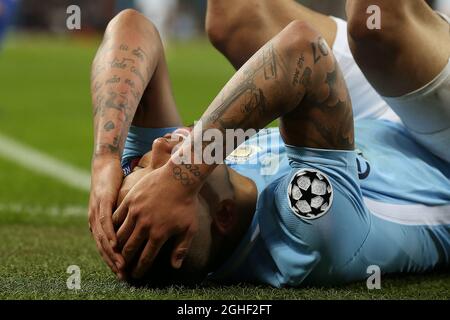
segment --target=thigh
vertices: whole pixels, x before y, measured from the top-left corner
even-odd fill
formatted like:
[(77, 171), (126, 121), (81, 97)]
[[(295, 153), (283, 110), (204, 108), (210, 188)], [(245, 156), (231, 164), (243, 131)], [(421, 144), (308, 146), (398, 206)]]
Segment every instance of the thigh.
[(365, 11), (369, 2), (363, 0), (361, 1), (349, 1), (347, 8), (349, 16), (349, 43), (355, 59), (368, 80), (381, 96), (395, 97), (404, 95), (422, 87), (434, 79), (445, 67), (450, 56), (450, 41), (449, 24), (428, 6), (424, 1), (414, 0), (402, 0), (396, 1), (374, 0), (369, 3), (381, 6), (381, 30), (368, 30), (366, 24), (367, 15)]
[(154, 128), (177, 127), (182, 125), (181, 118), (177, 109), (172, 90), (167, 64), (163, 54), (160, 58), (154, 74), (147, 87), (140, 102), (136, 112), (136, 115), (133, 121), (134, 126), (149, 128)]

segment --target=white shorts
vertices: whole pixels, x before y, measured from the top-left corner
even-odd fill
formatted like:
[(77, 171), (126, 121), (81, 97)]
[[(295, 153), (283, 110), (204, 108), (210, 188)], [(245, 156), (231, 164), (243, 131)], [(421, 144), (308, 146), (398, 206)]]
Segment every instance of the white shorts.
[[(382, 119), (397, 122), (403, 122), (416, 140), (438, 157), (450, 162), (450, 61), (441, 73), (427, 85), (415, 91), (400, 97), (381, 97), (367, 80), (353, 58), (348, 42), (346, 21), (335, 17), (330, 17), (337, 23), (337, 33), (333, 48), (334, 53), (343, 73), (352, 101), (354, 117), (356, 121), (362, 119)], [(443, 18), (450, 23), (450, 19), (446, 15), (440, 14)]]

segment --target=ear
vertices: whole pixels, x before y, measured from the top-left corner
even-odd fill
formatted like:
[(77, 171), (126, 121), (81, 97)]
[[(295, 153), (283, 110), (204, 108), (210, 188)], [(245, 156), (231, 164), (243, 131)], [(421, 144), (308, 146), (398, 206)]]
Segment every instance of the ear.
[(236, 224), (238, 220), (237, 218), (236, 207), (234, 200), (230, 199), (225, 199), (220, 202), (218, 209), (214, 214), (213, 224), (219, 232), (220, 234), (225, 235), (229, 235), (235, 228)]

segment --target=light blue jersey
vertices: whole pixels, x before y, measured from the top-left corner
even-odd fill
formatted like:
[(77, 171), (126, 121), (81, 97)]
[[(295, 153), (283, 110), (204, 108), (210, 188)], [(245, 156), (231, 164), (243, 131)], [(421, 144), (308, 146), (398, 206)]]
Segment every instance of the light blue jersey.
[[(263, 130), (243, 144), (228, 157), (226, 162), (231, 168), (255, 181), (258, 191), (257, 208), (249, 230), (229, 260), (216, 272), (210, 275), (210, 279), (223, 282), (249, 282), (269, 284), (275, 287), (309, 285), (329, 285), (364, 279), (368, 276), (367, 267), (377, 265), (383, 273), (412, 272), (424, 272), (450, 266), (450, 164), (440, 160), (415, 142), (401, 125), (379, 120), (361, 120), (356, 124), (355, 133), (358, 151), (337, 151), (285, 146), (277, 129)], [(156, 129), (146, 129), (146, 133), (140, 132), (139, 139), (149, 141), (146, 148), (135, 148), (140, 143), (132, 133), (127, 142), (124, 157), (125, 168), (131, 158), (142, 155), (150, 149), (152, 139), (167, 132), (158, 135)]]

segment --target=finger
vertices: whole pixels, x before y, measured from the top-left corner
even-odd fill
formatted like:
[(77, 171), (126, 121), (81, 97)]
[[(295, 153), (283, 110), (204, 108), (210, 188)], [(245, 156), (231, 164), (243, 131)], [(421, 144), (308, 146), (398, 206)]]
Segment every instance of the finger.
[(195, 232), (194, 232), (190, 230), (185, 233), (178, 236), (177, 236), (172, 254), (171, 261), (173, 268), (178, 269), (181, 267), (184, 260), (190, 248)]
[[(150, 240), (147, 243), (141, 255), (137, 264), (132, 273), (132, 277), (138, 279), (144, 276), (145, 274), (150, 268), (153, 263), (155, 258), (158, 254), (162, 245), (154, 242)], [(161, 239), (160, 241), (164, 244), (167, 239)]]
[(104, 253), (101, 243), (101, 235), (98, 234), (96, 229), (94, 227), (92, 230), (92, 234), (95, 240), (96, 245), (97, 249), (100, 254), (100, 255), (105, 262), (110, 268), (113, 272), (117, 274), (118, 270), (116, 266), (110, 258), (109, 256)]
[(127, 242), (133, 232), (135, 228), (135, 220), (131, 215), (127, 215), (126, 219), (125, 220), (117, 232), (118, 247), (121, 251)]
[(102, 231), (101, 229), (97, 229), (96, 238), (97, 240), (100, 244), (102, 251), (102, 253), (106, 255), (109, 259), (109, 260), (113, 262), (117, 269), (119, 269), (125, 264), (124, 261), (123, 257), (118, 253), (113, 250), (106, 236)]
[(142, 228), (135, 228), (135, 229), (124, 246), (122, 250), (122, 255), (127, 265), (131, 263), (144, 242), (144, 241), (148, 240), (148, 233)]
[(119, 206), (113, 214), (112, 217), (112, 223), (115, 228), (120, 228), (120, 227), (126, 218), (128, 213), (128, 203), (125, 199)]
[(112, 249), (116, 248), (117, 242), (116, 235), (113, 227), (112, 218), (112, 204), (110, 203), (100, 203), (99, 217), (99, 221), (103, 231)]

